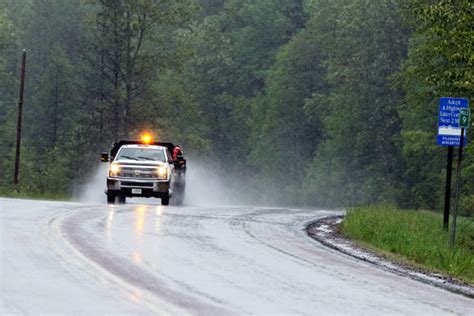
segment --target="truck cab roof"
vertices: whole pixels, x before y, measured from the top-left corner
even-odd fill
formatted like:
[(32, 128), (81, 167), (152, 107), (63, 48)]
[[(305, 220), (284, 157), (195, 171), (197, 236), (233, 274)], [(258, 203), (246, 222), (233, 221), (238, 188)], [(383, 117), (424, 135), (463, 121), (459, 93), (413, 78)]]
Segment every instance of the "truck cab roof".
[(157, 145), (137, 144), (130, 144), (121, 146), (117, 152), (116, 156), (114, 157), (114, 161), (119, 162), (128, 162), (148, 164), (159, 163), (164, 163), (171, 162), (172, 158), (170, 152), (166, 147)]
[(173, 143), (169, 142), (150, 142), (149, 144), (145, 144), (142, 142), (138, 140), (121, 140), (121, 141), (114, 143), (110, 152), (110, 156), (114, 158), (115, 158), (116, 155), (119, 149), (123, 146), (128, 146), (132, 145), (141, 146), (155, 146), (166, 147), (166, 150), (167, 148), (169, 152), (172, 152), (175, 146)]

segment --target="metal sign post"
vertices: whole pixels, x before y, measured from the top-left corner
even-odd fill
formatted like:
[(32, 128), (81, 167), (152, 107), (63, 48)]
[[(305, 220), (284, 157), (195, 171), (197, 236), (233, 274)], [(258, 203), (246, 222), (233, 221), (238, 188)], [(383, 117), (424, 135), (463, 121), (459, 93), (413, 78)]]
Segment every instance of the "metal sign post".
[(452, 168), (453, 162), (453, 153), (454, 149), (453, 145), (448, 147), (447, 160), (447, 170), (446, 174), (445, 193), (445, 199), (443, 217), (443, 229), (447, 231), (448, 230), (449, 220), (450, 205), (451, 191)]
[(460, 114), (459, 124), (461, 127), (461, 137), (460, 141), (461, 141), (459, 148), (459, 153), (457, 166), (456, 177), (456, 195), (453, 212), (453, 217), (451, 233), (450, 240), (450, 245), (453, 249), (455, 245), (456, 233), (457, 210), (458, 206), (460, 191), (461, 175), (463, 148), (464, 133), (466, 128), (468, 128), (470, 119), (470, 113), (469, 109), (461, 109)]

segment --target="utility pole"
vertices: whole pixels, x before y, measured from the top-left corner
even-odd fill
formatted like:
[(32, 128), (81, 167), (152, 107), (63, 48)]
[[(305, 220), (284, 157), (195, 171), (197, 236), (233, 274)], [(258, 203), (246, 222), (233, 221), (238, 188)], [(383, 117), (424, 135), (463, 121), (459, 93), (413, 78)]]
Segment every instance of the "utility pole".
[(17, 133), (16, 138), (16, 149), (15, 164), (14, 177), (13, 181), (14, 185), (17, 185), (19, 181), (19, 175), (20, 153), (21, 138), (22, 118), (24, 95), (25, 72), (26, 66), (26, 51), (27, 50), (23, 49), (21, 66), (20, 75), (19, 101), (18, 108)]

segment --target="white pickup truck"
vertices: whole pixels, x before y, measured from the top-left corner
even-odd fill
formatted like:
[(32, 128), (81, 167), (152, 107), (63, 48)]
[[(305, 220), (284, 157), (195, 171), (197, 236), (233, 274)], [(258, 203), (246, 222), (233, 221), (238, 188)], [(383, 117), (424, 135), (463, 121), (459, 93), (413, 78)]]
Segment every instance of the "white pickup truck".
[(174, 145), (170, 143), (166, 143), (156, 142), (144, 144), (139, 141), (121, 141), (112, 146), (111, 154), (102, 152), (101, 161), (110, 163), (106, 182), (107, 186), (106, 190), (107, 202), (113, 204), (118, 200), (118, 203), (125, 203), (127, 197), (153, 197), (160, 198), (162, 205), (168, 205), (174, 194), (177, 193), (176, 204), (181, 204), (184, 196), (184, 179), (186, 167), (184, 159), (174, 160), (171, 154)]

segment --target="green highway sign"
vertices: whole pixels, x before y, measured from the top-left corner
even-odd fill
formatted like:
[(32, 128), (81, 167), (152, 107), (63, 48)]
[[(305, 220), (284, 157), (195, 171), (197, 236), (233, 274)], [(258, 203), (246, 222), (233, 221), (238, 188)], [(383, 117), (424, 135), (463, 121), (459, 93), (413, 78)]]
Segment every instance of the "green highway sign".
[(468, 128), (470, 120), (470, 110), (467, 108), (463, 108), (465, 109), (460, 109), (459, 124), (460, 127), (463, 128)]

